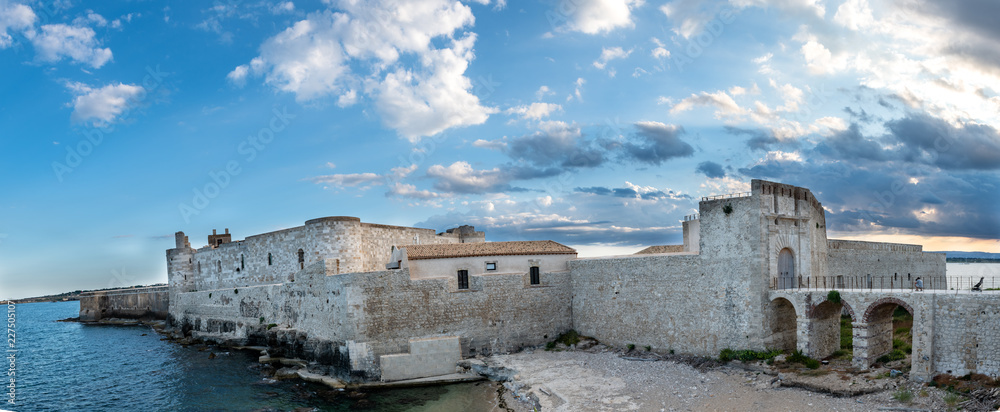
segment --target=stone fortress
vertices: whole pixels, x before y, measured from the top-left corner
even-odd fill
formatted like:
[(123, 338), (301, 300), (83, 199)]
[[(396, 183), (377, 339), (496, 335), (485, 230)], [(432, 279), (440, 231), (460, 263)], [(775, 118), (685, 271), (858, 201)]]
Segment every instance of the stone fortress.
[[(996, 377), (1000, 370), (1000, 293), (945, 293), (943, 281), (922, 293), (910, 290), (914, 278), (944, 279), (945, 255), (923, 252), (920, 246), (827, 239), (824, 208), (808, 189), (753, 179), (751, 192), (701, 199), (699, 213), (683, 219), (683, 245), (654, 246), (634, 255), (579, 259), (573, 249), (552, 241), (486, 242), (484, 234), (467, 225), (438, 234), (433, 230), (365, 223), (354, 217), (332, 217), (309, 220), (303, 226), (232, 240), (229, 233), (210, 235), (208, 246), (194, 250), (182, 232), (176, 233), (176, 247), (168, 251), (169, 322), (194, 337), (231, 343), (268, 345), (285, 356), (311, 360), (314, 367), (344, 379), (393, 381), (448, 374), (462, 358), (514, 351), (543, 344), (570, 329), (612, 345), (649, 345), (654, 350), (715, 357), (723, 349), (798, 349), (815, 358), (827, 356), (839, 347), (839, 315), (847, 312), (853, 319), (856, 366), (865, 369), (892, 347), (891, 313), (899, 304), (914, 314), (912, 379), (926, 380), (937, 373), (981, 373)], [(826, 302), (830, 289), (842, 290), (842, 302)]]

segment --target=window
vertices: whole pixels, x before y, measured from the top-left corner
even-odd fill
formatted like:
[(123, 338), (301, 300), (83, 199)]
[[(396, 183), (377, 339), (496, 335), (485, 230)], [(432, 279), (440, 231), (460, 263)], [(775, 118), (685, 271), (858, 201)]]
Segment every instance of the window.
[(494, 271), (497, 269), (497, 265), (496, 262), (487, 262), (486, 265), (486, 270), (489, 271)]
[(244, 255), (241, 254), (241, 269), (245, 269), (245, 260)]
[(202, 272), (201, 264), (199, 261), (197, 264), (197, 271), (199, 275), (203, 273)]
[(273, 257), (271, 253), (269, 253), (268, 256), (268, 264), (269, 266), (273, 264)]
[(533, 266), (531, 267), (530, 268), (530, 284), (533, 285), (540, 285), (540, 270), (538, 266)]
[(221, 264), (221, 260), (220, 260), (218, 261), (217, 262), (217, 272), (220, 273), (221, 273), (221, 268), (222, 270)]
[(469, 279), (468, 270), (459, 270), (457, 275), (458, 277), (458, 289), (469, 289)]
[(298, 252), (298, 261), (300, 265), (300, 270), (303, 269), (304, 269), (304, 253), (303, 249), (299, 249)]

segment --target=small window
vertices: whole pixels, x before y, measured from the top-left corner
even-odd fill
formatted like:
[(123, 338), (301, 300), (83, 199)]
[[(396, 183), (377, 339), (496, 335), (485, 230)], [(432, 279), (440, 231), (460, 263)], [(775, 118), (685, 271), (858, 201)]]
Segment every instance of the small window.
[(221, 273), (222, 268), (221, 265), (221, 260), (217, 261), (217, 272), (220, 273)]
[(299, 249), (298, 252), (298, 261), (300, 265), (300, 270), (303, 269), (304, 269), (304, 253), (303, 249)]
[(458, 289), (464, 290), (469, 289), (469, 279), (468, 270), (459, 270), (457, 275), (458, 277)]
[(495, 271), (497, 267), (497, 266), (496, 262), (487, 262), (486, 265), (486, 270), (489, 271)]
[(540, 285), (540, 271), (538, 266), (533, 266), (531, 267), (530, 268), (530, 284), (533, 285)]
[(245, 260), (244, 255), (241, 254), (241, 269), (245, 269)]
[(268, 264), (269, 266), (273, 264), (273, 256), (270, 252), (268, 255)]

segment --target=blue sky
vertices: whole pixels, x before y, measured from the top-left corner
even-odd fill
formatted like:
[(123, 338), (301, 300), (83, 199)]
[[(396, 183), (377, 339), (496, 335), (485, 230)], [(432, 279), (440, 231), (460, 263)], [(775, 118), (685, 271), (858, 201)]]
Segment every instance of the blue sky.
[(1000, 14), (997, 2), (982, 0), (943, 5), (924, 1), (755, 0), (707, 1), (572, 0), (521, 2), (431, 0), (409, 1), (54, 2), (0, 0), (0, 174), (0, 298), (166, 281), (164, 250), (173, 247), (173, 232), (184, 231), (198, 248), (213, 229), (229, 228), (236, 238), (298, 225), (319, 216), (352, 215), (371, 222), (443, 229), (472, 223), (491, 240), (551, 239), (576, 247), (584, 255), (629, 253), (651, 244), (680, 244), (680, 218), (696, 211), (699, 197), (747, 190), (753, 177), (810, 187), (827, 209), (830, 237), (925, 244), (927, 250), (1000, 251), (1000, 132), (1000, 30), (991, 17)]

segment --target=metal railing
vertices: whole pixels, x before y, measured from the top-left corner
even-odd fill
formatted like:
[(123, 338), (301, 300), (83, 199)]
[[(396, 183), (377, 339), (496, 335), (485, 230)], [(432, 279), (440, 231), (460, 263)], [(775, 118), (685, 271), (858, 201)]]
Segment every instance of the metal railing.
[[(775, 290), (848, 290), (852, 291), (877, 290), (915, 290), (916, 276), (908, 280), (902, 277), (857, 275), (853, 276), (814, 276), (770, 277), (769, 288)], [(963, 291), (993, 293), (1000, 293), (1000, 277), (950, 276), (921, 276), (924, 291), (958, 292)]]
[(702, 197), (701, 200), (704, 201), (726, 199), (733, 198), (737, 198), (748, 197), (752, 195), (752, 192), (738, 192), (740, 193), (735, 193), (720, 195)]

